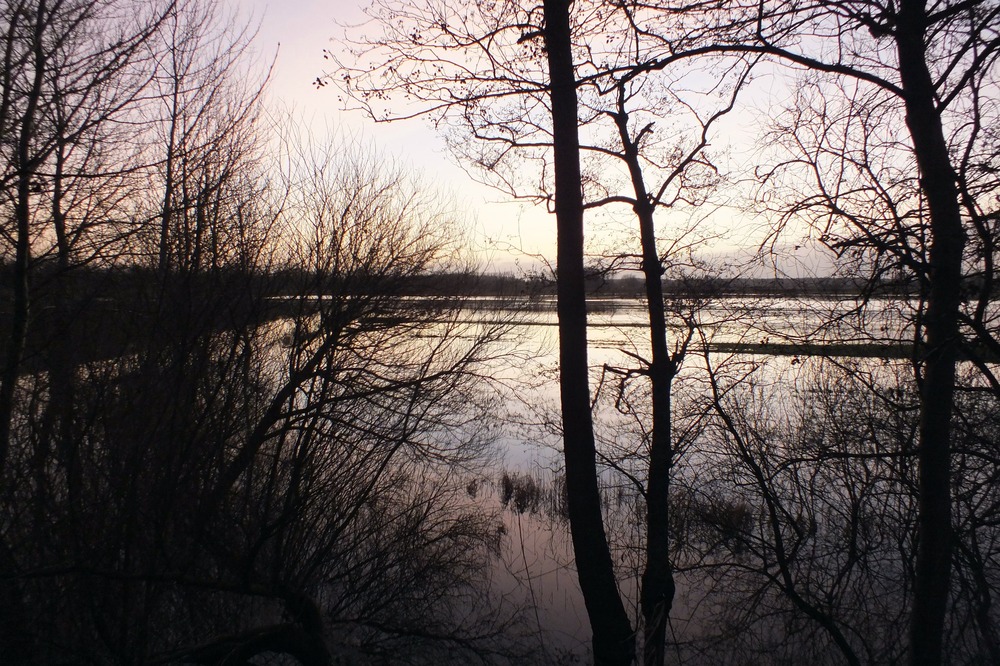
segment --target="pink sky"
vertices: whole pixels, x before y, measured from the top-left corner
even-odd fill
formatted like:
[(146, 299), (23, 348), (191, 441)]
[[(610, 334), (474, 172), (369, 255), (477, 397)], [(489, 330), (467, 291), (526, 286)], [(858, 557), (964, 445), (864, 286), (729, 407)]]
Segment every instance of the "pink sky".
[(331, 131), (367, 142), (413, 168), (456, 199), (467, 212), (477, 254), (481, 262), (492, 262), (498, 270), (512, 270), (517, 262), (523, 265), (531, 263), (527, 258), (495, 247), (522, 246), (525, 250), (554, 256), (554, 222), (544, 211), (527, 208), (519, 204), (503, 203), (504, 195), (474, 182), (447, 153), (444, 141), (425, 122), (418, 120), (387, 124), (376, 124), (360, 114), (341, 112), (333, 88), (316, 89), (312, 82), (324, 69), (323, 49), (331, 46), (331, 38), (343, 31), (339, 24), (355, 25), (363, 21), (365, 0), (229, 0), (245, 18), (251, 17), (261, 25), (254, 45), (265, 62), (277, 54), (270, 90), (271, 98), (279, 104), (291, 108), (317, 132)]

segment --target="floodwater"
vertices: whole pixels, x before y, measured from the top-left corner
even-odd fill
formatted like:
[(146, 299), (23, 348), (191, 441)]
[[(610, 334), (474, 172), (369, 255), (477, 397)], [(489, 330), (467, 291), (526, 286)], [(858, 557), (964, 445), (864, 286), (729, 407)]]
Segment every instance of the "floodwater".
[[(493, 378), (489, 388), (498, 394), (496, 445), (500, 454), (498, 466), (485, 473), (479, 488), (493, 488), (479, 497), (483, 502), (504, 501), (504, 478), (542, 496), (523, 500), (520, 507), (508, 491), (503, 518), (506, 537), (495, 580), (501, 593), (533, 607), (529, 615), (539, 650), (555, 659), (587, 659), (589, 628), (575, 574), (568, 527), (559, 510), (561, 443), (559, 433), (557, 320), (554, 301), (543, 299), (518, 308), (509, 305), (498, 310), (489, 300), (476, 304), (463, 316), (466, 323), (488, 322), (500, 312), (510, 321), (509, 352), (497, 358), (486, 375)], [(708, 305), (676, 303), (670, 313), (668, 330), (671, 352), (686, 351), (674, 388), (676, 429), (690, 427), (698, 400), (710, 392), (710, 375), (730, 390), (741, 381), (752, 381), (755, 392), (778, 404), (813, 381), (830, 360), (793, 351), (799, 348), (817, 351), (828, 342), (875, 346), (904, 338), (910, 304), (886, 301), (862, 311), (853, 304), (824, 299), (761, 298), (729, 298)], [(628, 477), (642, 480), (649, 390), (643, 378), (627, 372), (639, 368), (650, 347), (644, 303), (634, 299), (604, 299), (589, 302), (588, 332), (595, 425), (600, 450), (628, 475), (603, 466), (607, 527), (615, 552), (622, 595), (633, 619), (637, 617), (644, 509), (638, 487)], [(679, 642), (703, 631), (698, 592), (705, 581), (697, 573), (677, 576), (678, 589), (670, 629)], [(894, 381), (905, 361), (884, 359), (876, 354), (857, 359), (843, 358), (833, 361)], [(701, 455), (691, 446), (690, 458)], [(678, 474), (686, 467), (678, 460)]]

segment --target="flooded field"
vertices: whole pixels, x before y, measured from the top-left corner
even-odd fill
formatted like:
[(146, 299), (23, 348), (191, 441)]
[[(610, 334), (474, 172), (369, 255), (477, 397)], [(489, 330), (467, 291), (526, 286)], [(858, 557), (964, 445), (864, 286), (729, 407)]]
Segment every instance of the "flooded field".
[[(862, 314), (849, 304), (820, 299), (735, 299), (676, 313), (669, 332), (674, 351), (686, 344), (687, 353), (673, 387), (675, 459), (673, 471), (675, 578), (678, 588), (671, 616), (672, 643), (687, 663), (709, 663), (743, 649), (765, 650), (780, 642), (788, 655), (835, 663), (830, 645), (804, 639), (813, 632), (785, 626), (782, 584), (773, 558), (782, 556), (779, 535), (801, 550), (803, 586), (825, 586), (823, 567), (838, 567), (852, 586), (867, 578), (885, 583), (905, 575), (905, 558), (882, 542), (878, 575), (839, 553), (836, 536), (844, 528), (845, 506), (861, 513), (881, 511), (878, 541), (895, 532), (902, 539), (913, 503), (887, 475), (913, 443), (915, 393), (910, 362), (887, 342), (904, 336), (908, 314), (898, 302)], [(501, 505), (506, 539), (497, 580), (504, 593), (528, 605), (541, 651), (586, 659), (590, 632), (576, 579), (563, 502), (559, 422), (556, 318), (552, 302), (542, 301), (512, 312), (509, 355), (499, 355), (490, 376), (498, 397), (495, 412), (498, 461), (477, 486), (478, 500)], [(636, 619), (645, 517), (643, 481), (649, 440), (648, 385), (643, 377), (627, 373), (650, 349), (642, 303), (628, 298), (589, 302), (591, 386), (604, 492), (605, 519), (618, 569), (619, 586)], [(741, 614), (756, 608), (771, 608), (742, 639), (729, 633)], [(483, 309), (463, 315), (466, 322), (489, 321)], [(768, 506), (781, 506), (779, 522), (768, 519)], [(892, 411), (881, 398), (895, 400)]]

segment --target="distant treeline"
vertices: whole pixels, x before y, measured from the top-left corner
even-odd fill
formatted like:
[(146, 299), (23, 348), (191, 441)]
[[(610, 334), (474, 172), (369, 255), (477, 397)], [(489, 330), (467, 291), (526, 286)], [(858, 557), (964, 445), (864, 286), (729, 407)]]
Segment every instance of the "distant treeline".
[[(857, 278), (833, 277), (798, 278), (687, 277), (679, 279), (664, 279), (664, 292), (668, 298), (711, 298), (742, 296), (801, 297), (845, 297), (864, 294), (870, 296), (913, 296), (918, 293), (917, 284), (888, 281), (873, 283)], [(278, 297), (307, 294), (364, 293), (384, 293), (384, 282), (377, 277), (356, 273), (344, 276), (328, 277), (319, 283), (314, 276), (299, 270), (285, 269), (269, 272), (222, 269), (213, 272), (171, 276), (170, 284), (184, 286), (191, 296), (208, 291), (252, 292), (258, 295)], [(401, 296), (526, 297), (555, 296), (555, 282), (550, 276), (478, 273), (470, 272), (417, 273), (402, 284), (393, 283), (393, 290)], [(70, 282), (81, 298), (109, 299), (120, 303), (146, 300), (163, 282), (163, 276), (154, 268), (129, 266), (110, 268), (75, 268)], [(638, 298), (644, 295), (643, 279), (638, 276), (610, 276), (595, 274), (588, 279), (588, 295), (597, 298)], [(45, 300), (46, 285), (55, 274), (55, 268), (47, 272), (44, 267), (32, 273), (36, 300)], [(12, 289), (12, 272), (6, 263), (0, 269), (0, 290)], [(979, 293), (975, 284), (966, 287), (970, 296)], [(61, 276), (63, 287), (67, 276)]]
[[(878, 296), (909, 296), (917, 293), (916, 285), (885, 281), (873, 285), (857, 278), (826, 277), (814, 278), (749, 278), (689, 277), (678, 279), (663, 279), (664, 291), (667, 298), (702, 298), (748, 296), (801, 297), (840, 297), (864, 294)], [(555, 279), (538, 275), (521, 276), (509, 274), (446, 273), (423, 275), (413, 280), (411, 287), (413, 295), (526, 296), (556, 296)], [(591, 297), (626, 298), (641, 298), (645, 292), (643, 277), (635, 276), (610, 276), (595, 274), (588, 278), (588, 292)]]

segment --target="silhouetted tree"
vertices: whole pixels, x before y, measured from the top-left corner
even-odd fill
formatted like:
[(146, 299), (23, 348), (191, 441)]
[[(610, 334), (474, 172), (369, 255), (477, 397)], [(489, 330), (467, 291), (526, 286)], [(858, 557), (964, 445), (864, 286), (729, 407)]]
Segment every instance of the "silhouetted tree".
[(220, 27), (211, 3), (147, 4), (43, 1), (4, 4), (3, 140), (3, 208), (11, 212), (4, 236), (10, 246), (9, 347), (0, 395), (7, 445), (0, 492), (0, 653), (15, 663), (213, 663), (279, 653), (309, 664), (330, 664), (336, 656), (387, 655), (414, 660), (444, 653), (472, 658), (516, 651), (503, 635), (515, 618), (488, 596), (490, 560), (498, 548), (497, 523), (489, 513), (469, 504), (459, 472), (478, 463), (490, 437), (478, 367), (493, 356), (503, 325), (462, 323), (460, 299), (410, 299), (412, 282), (430, 272), (459, 270), (460, 233), (446, 201), (374, 155), (300, 146), (276, 157), (266, 153), (258, 78), (244, 75), (242, 32), (216, 42), (212, 58), (198, 48)]
[(965, 150), (960, 146), (991, 140), (978, 129), (985, 115), (993, 114), (991, 104), (982, 104), (982, 85), (993, 80), (1000, 41), (997, 32), (997, 8), (988, 2), (928, 4), (922, 0), (903, 0), (899, 3), (849, 2), (824, 5), (773, 3), (727, 6), (721, 13), (710, 7), (698, 20), (709, 29), (698, 32), (693, 41), (678, 33), (670, 23), (701, 8), (662, 6), (664, 43), (672, 52), (663, 59), (708, 53), (743, 52), (763, 53), (785, 63), (856, 81), (859, 88), (872, 95), (872, 103), (893, 106), (892, 118), (906, 125), (913, 164), (919, 172), (919, 192), (927, 211), (919, 216), (918, 238), (926, 236), (926, 246), (915, 263), (909, 253), (909, 237), (879, 237), (878, 222), (869, 225), (864, 216), (845, 216), (849, 224), (857, 224), (863, 243), (878, 253), (891, 253), (917, 274), (927, 301), (920, 314), (918, 347), (921, 405), (921, 415), (916, 454), (920, 471), (920, 509), (918, 555), (910, 630), (910, 663), (941, 663), (941, 636), (946, 611), (952, 553), (951, 447), (956, 365), (960, 343), (959, 327), (966, 241), (975, 216), (982, 220), (982, 209), (963, 215), (959, 172), (968, 174), (968, 155), (982, 155), (981, 149)]
[[(641, 30), (631, 23), (628, 9), (595, 3), (543, 5), (543, 12), (505, 2), (460, 10), (423, 3), (395, 3), (371, 8), (381, 33), (350, 47), (358, 62), (338, 62), (339, 71), (318, 83), (335, 83), (342, 89), (345, 105), (363, 110), (378, 121), (426, 115), (448, 130), (451, 147), (497, 186), (516, 197), (545, 202), (556, 213), (558, 233), (556, 277), (559, 293), (562, 418), (571, 518), (581, 581), (593, 630), (595, 655), (605, 655), (603, 643), (632, 643), (627, 617), (617, 599), (601, 516), (590, 402), (586, 340), (583, 209), (618, 203), (631, 205), (639, 220), (641, 268), (646, 278), (654, 357), (637, 372), (653, 378), (655, 439), (649, 466), (642, 474), (647, 482), (647, 581), (644, 606), (647, 658), (662, 663), (665, 629), (671, 599), (667, 537), (669, 519), (666, 507), (673, 452), (670, 445), (670, 386), (682, 354), (672, 357), (668, 350), (662, 288), (663, 260), (656, 247), (653, 209), (700, 197), (696, 190), (708, 186), (692, 174), (699, 165), (710, 171), (704, 153), (709, 127), (731, 104), (713, 117), (697, 118), (689, 147), (677, 139), (679, 157), (667, 150), (662, 161), (649, 157), (651, 128), (633, 127), (631, 104), (643, 99), (644, 76), (661, 68)], [(567, 24), (558, 60), (548, 40), (554, 19)], [(618, 194), (614, 176), (600, 172), (610, 161), (613, 170), (625, 170), (631, 193)], [(650, 190), (641, 164), (657, 165), (664, 178)], [(416, 102), (397, 112), (392, 105), (397, 98)], [(651, 101), (643, 110), (655, 117)], [(580, 161), (589, 158), (585, 173)]]

